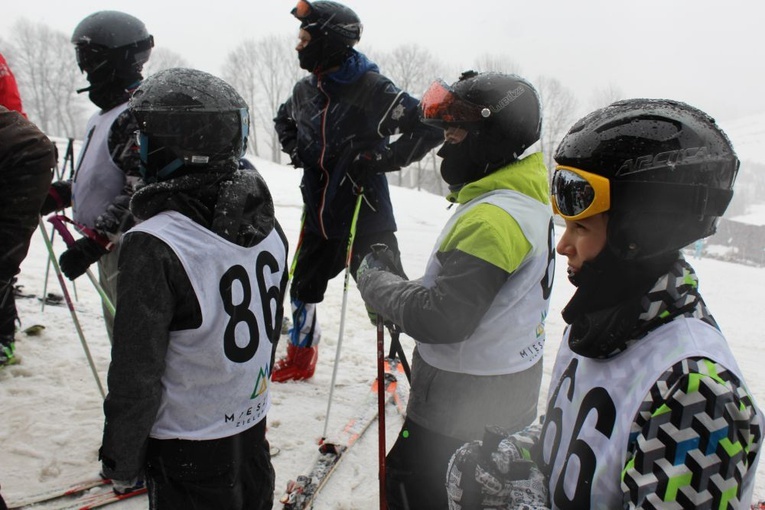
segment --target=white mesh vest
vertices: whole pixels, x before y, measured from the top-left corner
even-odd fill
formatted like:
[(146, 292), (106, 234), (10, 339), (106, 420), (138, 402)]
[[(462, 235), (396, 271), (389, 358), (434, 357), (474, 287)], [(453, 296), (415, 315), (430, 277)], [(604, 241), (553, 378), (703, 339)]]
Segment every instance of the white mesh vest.
[(163, 393), (158, 414), (150, 435), (155, 438), (201, 440), (227, 437), (248, 429), (264, 418), (270, 407), (269, 378), (272, 346), (268, 334), (275, 328), (276, 301), (286, 258), (284, 244), (275, 230), (256, 246), (246, 248), (230, 243), (177, 212), (164, 212), (147, 220), (130, 230), (126, 236), (138, 231), (148, 233), (164, 241), (179, 258), (190, 280), (202, 311), (202, 324), (198, 329), (171, 332), (162, 381)]
[(436, 254), (444, 238), (449, 234), (458, 218), (480, 204), (493, 204), (507, 212), (519, 225), (532, 248), (526, 258), (509, 277), (495, 298), (474, 332), (465, 341), (448, 344), (429, 344), (417, 342), (418, 352), (427, 363), (441, 370), (477, 375), (501, 375), (523, 371), (542, 359), (545, 338), (544, 321), (548, 312), (549, 296), (554, 270), (552, 218), (551, 207), (522, 193), (510, 190), (496, 190), (459, 206), (442, 231), (435, 249), (428, 262), (422, 282), (425, 287), (432, 287), (441, 267)]
[(95, 114), (89, 119), (86, 129), (86, 135), (79, 156), (72, 184), (72, 212), (74, 221), (92, 228), (95, 226), (95, 221), (106, 209), (120, 193), (125, 184), (125, 173), (114, 163), (108, 147), (108, 139), (112, 124), (116, 119), (127, 107), (127, 102), (104, 112)]
[[(659, 377), (673, 364), (690, 357), (706, 357), (722, 365), (741, 378), (741, 372), (724, 338), (718, 330), (697, 319), (680, 318), (658, 328), (620, 354), (607, 360), (587, 358), (576, 355), (568, 348), (568, 332), (564, 335), (552, 374), (552, 381), (556, 386), (549, 396), (546, 428), (540, 440), (542, 445), (542, 470), (549, 475), (549, 494), (553, 509), (585, 508), (609, 510), (624, 508), (621, 486), (621, 474), (626, 462), (630, 429), (643, 399)], [(744, 479), (742, 493), (748, 503), (753, 490), (754, 472), (752, 468)], [(672, 428), (669, 412), (668, 423), (662, 426)], [(694, 438), (674, 438), (676, 442)]]

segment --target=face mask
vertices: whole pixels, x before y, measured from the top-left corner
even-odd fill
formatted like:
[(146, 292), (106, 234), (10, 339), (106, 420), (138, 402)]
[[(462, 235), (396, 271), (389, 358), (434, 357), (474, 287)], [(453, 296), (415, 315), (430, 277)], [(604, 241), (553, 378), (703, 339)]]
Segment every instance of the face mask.
[(331, 37), (317, 37), (310, 42), (307, 46), (298, 52), (298, 58), (300, 67), (310, 72), (317, 74), (342, 64), (349, 55), (350, 49), (347, 45), (338, 41), (334, 41)]

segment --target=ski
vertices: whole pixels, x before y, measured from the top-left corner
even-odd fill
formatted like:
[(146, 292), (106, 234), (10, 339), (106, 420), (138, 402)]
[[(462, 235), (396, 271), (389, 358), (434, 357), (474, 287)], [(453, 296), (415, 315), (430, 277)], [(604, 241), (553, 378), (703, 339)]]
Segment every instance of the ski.
[[(324, 441), (319, 448), (319, 453), (307, 475), (298, 476), (296, 480), (291, 480), (288, 484), (287, 490), (280, 500), (283, 505), (283, 510), (302, 510), (311, 508), (315, 498), (326, 483), (346, 453), (376, 419), (378, 415), (377, 390), (377, 378), (371, 385), (371, 392), (365, 399), (359, 413), (348, 421), (334, 441)], [(386, 405), (393, 399), (396, 377), (392, 372), (385, 375)]]
[[(111, 490), (97, 492), (99, 493), (89, 494), (70, 502), (64, 506), (56, 506), (55, 510), (89, 510), (102, 507), (127, 499), (145, 494), (148, 490), (144, 487), (125, 494), (118, 494)], [(46, 510), (54, 510), (50, 509), (46, 508)]]
[(142, 488), (125, 494), (117, 494), (111, 489), (111, 480), (98, 478), (78, 483), (62, 489), (53, 489), (25, 498), (21, 501), (17, 501), (10, 505), (9, 510), (33, 510), (41, 507), (47, 510), (84, 510), (97, 508), (146, 493), (146, 489)]
[(75, 483), (63, 488), (52, 488), (24, 498), (9, 505), (10, 510), (14, 510), (39, 503), (46, 502), (69, 496), (75, 496), (83, 493), (88, 490), (100, 486), (110, 484), (110, 479), (104, 479), (99, 477)]

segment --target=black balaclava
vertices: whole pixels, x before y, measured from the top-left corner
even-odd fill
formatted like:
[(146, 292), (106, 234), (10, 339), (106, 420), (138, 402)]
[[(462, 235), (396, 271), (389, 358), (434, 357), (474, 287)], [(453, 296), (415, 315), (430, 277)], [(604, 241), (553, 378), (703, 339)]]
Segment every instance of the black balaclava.
[(495, 137), (487, 130), (483, 132), (477, 130), (469, 132), (462, 142), (457, 144), (445, 143), (437, 153), (443, 159), (440, 169), (441, 175), (445, 182), (453, 188), (457, 188), (465, 184), (478, 180), (515, 160), (516, 156), (506, 154), (502, 140)]
[(332, 37), (324, 34), (317, 30), (306, 29), (311, 35), (311, 41), (302, 49), (298, 53), (299, 64), (302, 69), (315, 74), (320, 74), (327, 70), (341, 65), (348, 57), (353, 49), (346, 44)]
[(618, 257), (607, 245), (596, 258), (583, 264), (581, 269), (575, 274), (569, 274), (569, 281), (578, 288), (562, 312), (563, 319), (572, 326), (569, 335), (569, 347), (576, 353), (586, 357), (601, 358), (623, 350), (638, 321), (641, 310), (641, 300), (661, 276), (667, 272), (678, 257), (678, 253), (673, 251), (638, 261), (626, 261)]
[(91, 86), (76, 91), (79, 93), (88, 91), (90, 101), (103, 110), (108, 110), (127, 101), (130, 95), (130, 90), (136, 87), (141, 82), (143, 78), (140, 72), (131, 67), (124, 69), (117, 69), (107, 64), (88, 72), (86, 77)]

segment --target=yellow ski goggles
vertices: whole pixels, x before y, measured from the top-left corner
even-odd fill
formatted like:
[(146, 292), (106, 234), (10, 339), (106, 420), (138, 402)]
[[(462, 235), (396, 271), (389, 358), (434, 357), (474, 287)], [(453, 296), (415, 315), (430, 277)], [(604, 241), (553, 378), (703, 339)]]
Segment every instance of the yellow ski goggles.
[(572, 167), (564, 166), (557, 166), (553, 175), (551, 189), (553, 212), (568, 220), (576, 221), (610, 210), (610, 182), (608, 178)]

